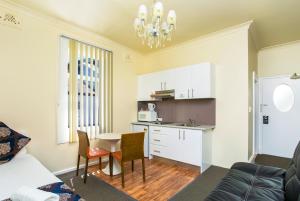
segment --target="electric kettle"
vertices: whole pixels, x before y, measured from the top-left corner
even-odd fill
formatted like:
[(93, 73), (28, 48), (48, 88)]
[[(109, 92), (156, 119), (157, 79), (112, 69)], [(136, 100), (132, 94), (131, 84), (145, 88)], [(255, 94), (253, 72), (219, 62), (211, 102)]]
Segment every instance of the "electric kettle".
[(155, 107), (156, 107), (156, 105), (152, 103), (148, 103), (148, 110), (150, 111), (154, 111)]

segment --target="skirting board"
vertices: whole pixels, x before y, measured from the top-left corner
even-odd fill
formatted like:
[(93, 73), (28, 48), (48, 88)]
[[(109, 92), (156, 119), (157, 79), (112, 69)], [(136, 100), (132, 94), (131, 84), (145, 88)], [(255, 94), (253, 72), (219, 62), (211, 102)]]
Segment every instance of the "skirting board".
[[(78, 168), (75, 166), (61, 170), (53, 172), (53, 174), (57, 176), (58, 175), (64, 174), (70, 172), (74, 171)], [(91, 161), (93, 162), (89, 162), (88, 166), (92, 166), (98, 164), (98, 161)], [(104, 158), (103, 160), (102, 158), (102, 162), (108, 162), (108, 158)], [(85, 167), (85, 164), (82, 164), (78, 167), (81, 169)]]

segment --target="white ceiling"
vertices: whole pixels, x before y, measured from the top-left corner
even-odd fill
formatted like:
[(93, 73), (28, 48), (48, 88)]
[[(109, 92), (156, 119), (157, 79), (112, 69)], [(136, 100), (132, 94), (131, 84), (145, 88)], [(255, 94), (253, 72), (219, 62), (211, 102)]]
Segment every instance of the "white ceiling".
[[(300, 0), (162, 0), (166, 11), (170, 9), (175, 9), (177, 14), (177, 29), (173, 40), (167, 46), (173, 45), (188, 40), (235, 25), (251, 20), (255, 20), (255, 28), (257, 36), (257, 43), (260, 48), (297, 40), (300, 40)], [(145, 3), (149, 9), (154, 0), (10, 0), (14, 2), (46, 14), (85, 28), (93, 31), (136, 50), (146, 53), (154, 50), (142, 45), (140, 41), (136, 38), (133, 28), (133, 21), (136, 16), (139, 5)]]

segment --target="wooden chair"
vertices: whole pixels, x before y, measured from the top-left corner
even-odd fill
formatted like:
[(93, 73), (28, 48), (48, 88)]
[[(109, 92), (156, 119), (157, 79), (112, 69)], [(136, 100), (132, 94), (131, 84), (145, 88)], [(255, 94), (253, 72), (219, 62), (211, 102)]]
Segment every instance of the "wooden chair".
[(109, 156), (110, 159), (110, 152), (106, 150), (97, 148), (90, 148), (90, 144), (88, 136), (86, 132), (81, 131), (77, 131), (79, 139), (79, 148), (78, 153), (77, 168), (76, 175), (77, 177), (79, 173), (79, 169), (80, 159), (82, 157), (86, 159), (85, 168), (84, 179), (84, 183), (86, 183), (87, 177), (88, 163), (90, 159), (100, 158), (99, 159), (99, 168), (101, 171), (102, 167), (101, 163), (102, 163), (101, 157), (105, 156)]
[(140, 132), (138, 133), (134, 133), (122, 134), (121, 139), (121, 151), (118, 151), (111, 154), (110, 165), (110, 176), (112, 176), (113, 169), (112, 160), (114, 158), (118, 160), (120, 162), (121, 166), (122, 186), (124, 189), (124, 163), (130, 161), (132, 162), (132, 171), (134, 171), (134, 160), (141, 159), (142, 161), (143, 180), (145, 183), (145, 172), (144, 151), (144, 137), (145, 133), (144, 132)]

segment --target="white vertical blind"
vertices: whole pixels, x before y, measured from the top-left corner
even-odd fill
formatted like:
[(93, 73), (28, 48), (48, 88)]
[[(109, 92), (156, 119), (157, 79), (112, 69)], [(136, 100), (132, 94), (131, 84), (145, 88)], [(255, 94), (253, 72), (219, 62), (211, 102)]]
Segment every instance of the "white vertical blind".
[[(69, 46), (66, 49), (66, 45), (62, 46), (61, 53), (61, 68), (68, 69), (67, 71), (60, 71), (60, 73), (67, 73), (67, 76), (60, 76), (60, 79), (67, 79), (68, 87), (62, 87), (60, 94), (62, 94), (59, 101), (63, 100), (63, 96), (67, 97), (68, 104), (64, 104), (65, 109), (68, 112), (59, 112), (58, 115), (63, 115), (68, 119), (68, 128), (58, 129), (59, 132), (58, 143), (75, 142), (77, 139), (77, 130), (81, 130), (86, 131), (91, 139), (104, 132), (112, 132), (112, 56), (112, 52), (74, 40), (73, 39), (63, 38), (65, 44), (68, 39)], [(66, 124), (60, 124), (58, 121), (59, 127), (66, 127)], [(64, 111), (64, 109), (60, 107), (59, 111)], [(68, 61), (68, 65), (66, 65), (66, 61)], [(67, 56), (68, 55), (68, 58), (62, 58)], [(69, 137), (62, 137), (66, 135)], [(69, 132), (63, 132), (67, 130)]]
[(83, 130), (84, 126), (84, 104), (83, 106), (84, 98), (84, 84), (83, 86), (84, 75), (83, 70), (84, 70), (83, 66), (85, 65), (83, 64), (84, 58), (84, 52), (85, 46), (83, 44), (79, 44), (80, 48), (80, 93), (79, 91), (80, 97), (80, 130)]

